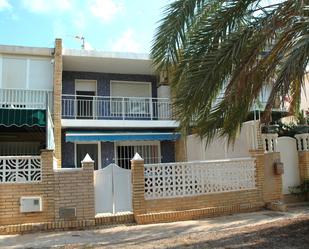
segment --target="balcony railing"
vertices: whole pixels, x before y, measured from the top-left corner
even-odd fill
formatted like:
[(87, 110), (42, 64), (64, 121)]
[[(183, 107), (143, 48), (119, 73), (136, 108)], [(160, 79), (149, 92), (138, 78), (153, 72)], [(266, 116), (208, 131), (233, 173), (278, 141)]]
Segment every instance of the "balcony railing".
[(69, 119), (99, 119), (122, 120), (171, 120), (172, 118), (171, 101), (166, 98), (155, 98), (133, 97), (122, 97), (100, 96), (74, 95), (62, 95), (62, 118)]
[(50, 110), (52, 110), (53, 104), (53, 91), (47, 90), (38, 90), (18, 89), (0, 89), (0, 108), (5, 109), (46, 109), (48, 104)]
[[(251, 109), (253, 110), (257, 110), (264, 111), (267, 104), (267, 101), (263, 101), (259, 100), (258, 101), (257, 100)], [(288, 111), (288, 108), (286, 103), (282, 104), (279, 105), (281, 106), (273, 106), (271, 110), (273, 111), (277, 111), (284, 112)]]

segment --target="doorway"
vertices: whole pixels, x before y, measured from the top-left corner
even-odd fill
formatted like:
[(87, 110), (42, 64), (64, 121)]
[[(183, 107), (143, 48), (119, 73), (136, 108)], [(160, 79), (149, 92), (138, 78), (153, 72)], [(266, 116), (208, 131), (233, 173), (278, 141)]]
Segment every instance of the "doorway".
[(100, 146), (101, 148), (100, 143), (76, 143), (75, 146), (75, 160), (76, 160), (75, 164), (77, 168), (81, 168), (81, 162), (88, 153), (89, 155), (94, 162), (94, 169), (97, 170), (100, 168)]

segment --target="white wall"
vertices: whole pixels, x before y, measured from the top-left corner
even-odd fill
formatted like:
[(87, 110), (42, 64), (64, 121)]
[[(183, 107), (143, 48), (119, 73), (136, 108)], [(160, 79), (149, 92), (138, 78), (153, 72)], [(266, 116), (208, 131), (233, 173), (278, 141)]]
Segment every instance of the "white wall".
[(213, 140), (213, 142), (206, 147), (205, 140), (201, 140), (198, 136), (194, 135), (187, 136), (187, 157), (188, 161), (205, 160), (211, 160), (229, 158), (250, 157), (249, 150), (257, 146), (256, 137), (257, 139), (256, 128), (258, 126), (258, 122), (254, 123), (254, 121), (251, 121), (244, 123), (240, 133), (239, 133), (234, 144), (229, 146), (226, 139), (218, 137)]
[(50, 57), (19, 56), (1, 55), (0, 53), (0, 88), (21, 89), (46, 90), (53, 90), (53, 65)]

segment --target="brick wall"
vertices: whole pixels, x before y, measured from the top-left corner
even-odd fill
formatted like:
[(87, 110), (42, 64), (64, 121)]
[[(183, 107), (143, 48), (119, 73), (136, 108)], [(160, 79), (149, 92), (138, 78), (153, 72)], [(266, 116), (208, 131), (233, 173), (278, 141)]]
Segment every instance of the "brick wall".
[(305, 179), (309, 179), (309, 151), (300, 151), (298, 152), (299, 160), (299, 165), (300, 177), (302, 183)]
[(263, 201), (267, 203), (279, 200), (282, 200), (283, 197), (282, 192), (282, 175), (276, 175), (274, 169), (274, 164), (276, 161), (280, 162), (280, 154), (279, 152), (275, 152), (273, 153), (266, 153), (264, 156), (264, 169), (265, 175), (264, 173), (263, 190)]
[[(93, 163), (84, 163), (82, 169), (59, 169), (54, 171), (53, 166), (54, 152), (47, 150), (41, 152), (42, 172), (42, 178), (41, 182), (35, 183), (16, 183), (8, 184), (4, 183), (0, 184), (0, 226), (27, 223), (41, 223), (48, 222), (52, 223), (66, 221), (87, 221), (87, 225), (94, 225), (94, 215), (95, 217), (94, 203)], [(20, 213), (20, 196), (41, 196), (43, 203), (43, 211), (31, 213)], [(76, 208), (76, 216), (69, 219), (60, 218), (59, 208)]]
[(132, 161), (132, 164), (133, 208), (135, 219), (138, 223), (151, 223), (161, 221), (169, 221), (191, 219), (209, 216), (217, 215), (221, 213), (230, 213), (242, 211), (256, 210), (264, 206), (263, 195), (264, 165), (264, 153), (260, 150), (252, 151), (252, 156), (256, 158), (256, 189), (215, 194), (210, 194), (191, 197), (185, 197), (165, 199), (145, 200), (144, 191), (144, 172), (143, 161), (141, 160)]
[(67, 169), (59, 170), (55, 172), (55, 220), (58, 221), (66, 220), (68, 219), (60, 216), (60, 209), (67, 208), (76, 208), (76, 217), (69, 220), (91, 220), (94, 222), (95, 211), (94, 208), (94, 195), (93, 168), (93, 164), (83, 164), (83, 168), (79, 169)]
[[(37, 183), (18, 183), (10, 184), (6, 183), (0, 184), (0, 225), (15, 224), (23, 223), (46, 222), (54, 220), (54, 202), (55, 198), (54, 187), (54, 177), (52, 165), (53, 165), (53, 153), (50, 151), (44, 151), (41, 153), (42, 171), (42, 181)], [(41, 196), (43, 203), (43, 212), (35, 213), (20, 213), (20, 196)]]

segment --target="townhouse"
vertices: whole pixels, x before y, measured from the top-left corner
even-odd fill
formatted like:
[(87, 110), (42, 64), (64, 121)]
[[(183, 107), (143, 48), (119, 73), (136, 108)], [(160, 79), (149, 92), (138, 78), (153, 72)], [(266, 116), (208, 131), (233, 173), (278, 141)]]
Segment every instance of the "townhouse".
[(117, 53), (106, 53), (94, 51), (62, 49), (62, 43), (60, 39), (56, 39), (54, 48), (38, 48), (11, 46), (0, 46), (0, 53), (0, 127), (0, 156), (12, 156), (39, 155), (41, 149), (54, 149), (58, 167), (71, 168), (80, 167), (82, 160), (88, 152), (95, 162), (95, 169), (100, 169), (111, 163), (115, 163), (124, 168), (130, 169), (130, 160), (136, 152), (140, 153), (148, 163), (172, 162), (176, 160), (177, 147), (181, 147), (176, 141), (180, 138), (180, 134), (176, 131), (178, 124), (173, 119), (170, 88), (165, 77), (158, 77), (152, 67), (151, 61), (147, 54)]
[(62, 167), (80, 167), (80, 162), (88, 152), (95, 162), (95, 169), (103, 168), (111, 163), (115, 163), (121, 167), (130, 169), (130, 161), (137, 152), (143, 157), (146, 163), (175, 162), (175, 141), (181, 137), (176, 130), (178, 124), (173, 120), (170, 89), (166, 79), (157, 77), (152, 67), (151, 61), (147, 55), (141, 54), (119, 53), (105, 53), (94, 51), (63, 49), (62, 97), (62, 109), (61, 121), (62, 129)]

